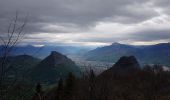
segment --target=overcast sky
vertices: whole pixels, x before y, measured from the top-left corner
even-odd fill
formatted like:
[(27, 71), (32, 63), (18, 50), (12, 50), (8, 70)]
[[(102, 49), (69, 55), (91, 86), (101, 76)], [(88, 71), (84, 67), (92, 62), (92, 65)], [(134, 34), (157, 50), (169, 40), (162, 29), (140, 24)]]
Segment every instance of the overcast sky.
[(114, 42), (118, 42), (127, 44), (140, 45), (146, 45), (166, 42), (170, 42), (170, 0), (0, 0), (0, 34), (5, 34), (10, 21), (15, 15), (16, 11), (18, 12), (21, 19), (28, 14), (28, 18), (29, 20), (27, 26), (25, 27), (26, 37), (21, 44), (42, 45), (78, 45), (95, 46), (106, 45), (110, 44)]

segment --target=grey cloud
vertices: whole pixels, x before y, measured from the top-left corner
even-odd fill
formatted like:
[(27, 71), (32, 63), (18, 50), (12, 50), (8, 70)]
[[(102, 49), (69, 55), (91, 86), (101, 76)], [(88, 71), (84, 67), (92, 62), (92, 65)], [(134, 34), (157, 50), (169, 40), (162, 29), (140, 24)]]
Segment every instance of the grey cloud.
[(170, 39), (170, 30), (143, 30), (143, 31), (132, 33), (128, 36), (130, 38), (135, 41), (148, 41), (163, 40)]
[(169, 11), (170, 8), (169, 3), (170, 5), (170, 0), (152, 0), (153, 3), (157, 8), (161, 8), (163, 13), (166, 14), (170, 15), (170, 9)]
[[(109, 37), (105, 37), (101, 38), (97, 37), (96, 38), (92, 37), (78, 39), (75, 41), (84, 42), (93, 42), (108, 43), (118, 42), (125, 41), (131, 41), (135, 42), (146, 41), (144, 42), (154, 41), (165, 40), (169, 40), (170, 38), (170, 30), (143, 30), (139, 31), (130, 33), (127, 33), (124, 37), (123, 35), (121, 36), (114, 36), (114, 35)], [(168, 42), (170, 41), (166, 41)]]
[[(23, 19), (27, 13), (30, 14), (28, 18), (29, 22), (24, 30), (28, 33), (32, 33), (32, 35), (39, 33), (50, 33), (55, 34), (55, 33), (59, 34), (60, 33), (64, 34), (69, 33), (74, 34), (72, 33), (89, 34), (94, 31), (89, 31), (94, 28), (99, 22), (104, 22), (119, 23), (125, 25), (133, 24), (134, 25), (158, 16), (160, 16), (158, 12), (154, 9), (160, 7), (165, 11), (164, 13), (169, 13), (170, 6), (169, 8), (170, 0), (0, 0), (0, 34), (7, 32), (7, 27), (10, 21), (15, 16), (15, 12), (18, 11), (20, 18)], [(106, 43), (117, 42), (125, 40), (136, 41), (149, 41), (165, 39), (170, 39), (170, 30), (157, 30), (151, 29), (141, 29), (141, 31), (126, 33), (125, 32), (126, 36), (119, 36), (119, 35), (111, 37), (86, 37), (85, 34), (83, 38), (73, 39), (73, 41), (82, 42), (99, 42)], [(31, 38), (29, 37), (25, 43), (31, 43), (35, 44), (37, 43), (48, 44), (48, 41), (44, 41), (41, 39), (39, 37)], [(147, 4), (150, 2), (154, 4), (151, 6)], [(23, 20), (19, 20), (19, 23), (22, 23)], [(54, 26), (56, 27), (49, 27)], [(36, 41), (29, 41), (34, 40)], [(43, 41), (37, 41), (39, 40)], [(58, 43), (61, 44), (63, 43)]]
[[(69, 26), (64, 26), (64, 27), (69, 30), (61, 30), (59, 29), (51, 32), (53, 33), (68, 32), (75, 32), (76, 29), (83, 30), (87, 30), (92, 27), (96, 25), (97, 22), (104, 21), (111, 21), (121, 23), (138, 23), (142, 21), (144, 21), (151, 18), (155, 16), (157, 16), (157, 12), (156, 12), (152, 9), (147, 9), (146, 10), (144, 6), (139, 6), (139, 8), (135, 5), (139, 5), (144, 4), (148, 2), (148, 0), (140, 0), (136, 1), (132, 0), (1, 0), (0, 3), (0, 19), (2, 19), (7, 20), (8, 16), (13, 16), (15, 11), (23, 12), (25, 13), (29, 13), (30, 15), (29, 19), (31, 23), (28, 29), (29, 29), (29, 33), (42, 32), (48, 32), (52, 33), (47, 29), (43, 29), (43, 26), (50, 24), (55, 24), (60, 25), (67, 24), (71, 24), (75, 27)], [(4, 24), (3, 20), (1, 23)], [(141, 9), (139, 10), (135, 11), (137, 10), (135, 9)], [(44, 23), (42, 24), (39, 23)]]

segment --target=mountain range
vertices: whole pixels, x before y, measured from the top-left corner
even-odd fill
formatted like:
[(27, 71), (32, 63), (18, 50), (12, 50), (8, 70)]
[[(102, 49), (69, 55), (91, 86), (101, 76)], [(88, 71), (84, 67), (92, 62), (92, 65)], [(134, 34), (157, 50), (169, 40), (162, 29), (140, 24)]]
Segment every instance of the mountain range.
[[(65, 55), (82, 55), (88, 51), (92, 50), (94, 48), (87, 47), (69, 46), (49, 46), (43, 45), (45, 46), (38, 46), (26, 45), (24, 46), (18, 46), (14, 47), (10, 54), (11, 56), (24, 55), (28, 55), (39, 58), (43, 59), (44, 58), (52, 51), (56, 51)], [(3, 50), (4, 46), (0, 46), (0, 50)], [(1, 51), (0, 54), (1, 55), (2, 55)]]
[(150, 64), (160, 64), (165, 66), (169, 66), (170, 64), (170, 43), (163, 43), (154, 45), (146, 46), (139, 46), (129, 45), (117, 43), (114, 43), (111, 45), (97, 48), (86, 53), (84, 56), (87, 60), (98, 61), (102, 61), (111, 62), (115, 63), (119, 58), (123, 56), (127, 56), (134, 55), (139, 61), (141, 65)]

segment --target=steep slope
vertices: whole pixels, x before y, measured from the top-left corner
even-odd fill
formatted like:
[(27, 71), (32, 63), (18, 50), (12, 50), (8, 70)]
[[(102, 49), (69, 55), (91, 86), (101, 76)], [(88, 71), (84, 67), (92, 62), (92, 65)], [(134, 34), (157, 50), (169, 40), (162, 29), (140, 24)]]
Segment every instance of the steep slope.
[(124, 56), (122, 57), (118, 60), (118, 62), (111, 68), (114, 70), (123, 70), (121, 69), (126, 70), (124, 69), (131, 70), (137, 70), (141, 67), (140, 66), (137, 60), (134, 56), (128, 56), (130, 57)]
[(110, 76), (115, 75), (126, 75), (133, 74), (139, 71), (141, 70), (139, 69), (141, 69), (139, 64), (137, 60), (134, 56), (124, 56), (122, 57), (109, 69), (103, 72), (100, 76), (104, 76), (107, 75), (109, 76), (112, 75)]
[(151, 45), (153, 46), (148, 46), (140, 50), (141, 54), (140, 52), (140, 57), (137, 58), (141, 59), (142, 63), (157, 64), (159, 64), (170, 67), (170, 43), (160, 43), (162, 44)]
[(165, 66), (169, 66), (170, 64), (170, 60), (169, 62), (170, 56), (170, 43), (164, 43), (155, 45), (147, 46), (136, 46), (121, 44), (117, 43), (113, 43), (112, 45), (99, 48), (98, 48), (87, 53), (83, 56), (88, 60), (102, 61), (111, 62), (115, 63), (121, 56), (126, 56), (133, 55), (139, 60), (140, 64), (144, 65), (145, 64), (160, 64)]
[(51, 54), (39, 63), (36, 68), (34, 68), (31, 74), (34, 80), (39, 82), (50, 83), (56, 82), (60, 77), (65, 78), (70, 72), (74, 74), (76, 77), (80, 77), (81, 73), (81, 72), (78, 66), (76, 66), (76, 65), (72, 60), (61, 54), (57, 52), (53, 51), (52, 50)]

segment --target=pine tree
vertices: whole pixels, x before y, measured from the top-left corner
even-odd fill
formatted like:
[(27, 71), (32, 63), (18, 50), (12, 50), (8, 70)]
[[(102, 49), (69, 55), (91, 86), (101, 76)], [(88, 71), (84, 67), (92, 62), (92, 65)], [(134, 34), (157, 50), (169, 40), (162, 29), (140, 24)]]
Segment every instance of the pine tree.
[(40, 83), (39, 82), (36, 86), (36, 93), (42, 93), (42, 87)]
[(96, 98), (95, 91), (95, 86), (96, 88), (95, 84), (96, 86), (95, 81), (95, 75), (93, 70), (90, 70), (89, 81), (89, 100), (95, 100)]
[(55, 93), (57, 93), (56, 96), (56, 100), (63, 100), (63, 96), (65, 96), (63, 94), (64, 90), (63, 79), (61, 78), (58, 82), (57, 92)]
[(43, 94), (43, 92), (42, 87), (40, 83), (39, 82), (36, 86), (36, 97), (35, 95), (36, 100), (42, 100)]
[(69, 73), (67, 79), (66, 80), (65, 93), (66, 97), (65, 95), (66, 99), (70, 99), (71, 100), (72, 99), (75, 92), (75, 84), (76, 86), (75, 81), (76, 81), (75, 76), (71, 73)]
[(94, 71), (92, 70), (90, 70), (89, 81), (90, 83), (94, 83), (95, 77), (96, 77)]

